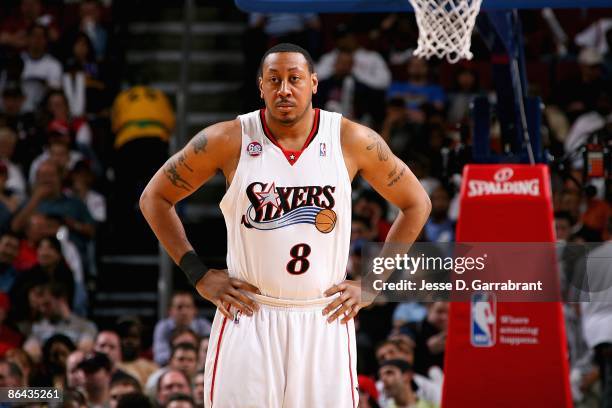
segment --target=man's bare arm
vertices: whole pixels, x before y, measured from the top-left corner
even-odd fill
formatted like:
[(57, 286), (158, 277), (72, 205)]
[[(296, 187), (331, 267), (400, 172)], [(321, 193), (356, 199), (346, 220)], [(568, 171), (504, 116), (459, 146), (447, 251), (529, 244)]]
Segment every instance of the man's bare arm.
[(401, 210), (392, 227), (385, 242), (411, 243), (415, 241), (429, 216), (431, 205), (428, 195), (418, 180), (405, 163), (395, 156), (380, 135), (366, 127), (344, 119), (342, 129), (343, 148), (351, 176), (360, 173), (369, 184), (382, 196)]
[[(342, 129), (342, 141), (343, 153), (349, 174), (351, 178), (360, 173), (378, 193), (401, 210), (393, 224), (386, 239), (387, 243), (399, 243), (409, 245), (415, 241), (428, 218), (431, 208), (429, 197), (407, 165), (394, 155), (380, 135), (368, 128), (343, 118)], [(345, 323), (357, 315), (358, 310), (372, 300), (367, 301), (363, 299), (360, 283), (347, 280), (331, 288), (325, 292), (326, 297), (340, 292), (339, 297), (327, 306), (323, 311), (323, 315), (333, 313), (327, 318), (330, 322), (342, 316), (342, 322)], [(388, 279), (389, 272), (379, 278)]]
[(188, 241), (182, 224), (175, 211), (175, 204), (193, 193), (208, 180), (215, 175), (218, 170), (231, 171), (227, 165), (233, 160), (237, 160), (240, 149), (240, 122), (233, 121), (220, 123), (207, 128), (199, 133), (181, 150), (172, 156), (158, 171), (147, 185), (140, 198), (140, 205), (141, 211), (157, 237), (174, 261), (178, 264), (182, 256), (193, 249)]

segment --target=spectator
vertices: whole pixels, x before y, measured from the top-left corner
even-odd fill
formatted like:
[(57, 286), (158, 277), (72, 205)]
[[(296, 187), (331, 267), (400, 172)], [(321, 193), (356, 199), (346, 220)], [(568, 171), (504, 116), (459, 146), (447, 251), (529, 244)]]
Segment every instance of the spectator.
[(197, 367), (198, 371), (203, 371), (205, 367), (206, 357), (209, 345), (210, 340), (209, 336), (204, 336), (200, 341), (200, 343), (198, 349), (198, 362)]
[(448, 212), (450, 207), (451, 195), (448, 189), (443, 186), (438, 186), (430, 195), (432, 206), (431, 215), (424, 228), (426, 237), (431, 242), (454, 242), (454, 232), (455, 228), (454, 223), (448, 218)]
[(105, 222), (107, 218), (106, 202), (106, 198), (92, 188), (95, 178), (90, 166), (86, 161), (80, 161), (75, 164), (69, 176), (70, 184), (70, 191), (71, 195), (81, 200), (87, 207), (94, 220), (99, 223)]
[(83, 390), (85, 385), (85, 374), (82, 369), (79, 365), (83, 361), (85, 357), (85, 353), (81, 350), (76, 350), (69, 354), (66, 360), (66, 386), (73, 389)]
[(143, 326), (139, 319), (135, 318), (127, 317), (121, 319), (117, 325), (117, 332), (121, 338), (122, 362), (121, 368), (138, 380), (143, 388), (148, 379), (159, 367), (152, 361), (141, 356), (142, 334)]
[(472, 101), (479, 93), (479, 84), (477, 75), (475, 71), (467, 67), (461, 67), (456, 73), (453, 89), (449, 92), (448, 99), (448, 103), (447, 118), (450, 124), (459, 123), (469, 119), (470, 105)]
[(13, 161), (13, 158), (17, 141), (17, 135), (10, 127), (0, 127), (0, 161), (7, 169), (7, 179), (4, 188), (9, 190), (19, 198), (25, 197), (26, 189), (26, 182), (20, 166)]
[(155, 372), (148, 378), (145, 389), (149, 395), (154, 391), (156, 385), (160, 377), (170, 370), (181, 370), (190, 380), (194, 377), (197, 370), (197, 349), (193, 344), (187, 343), (180, 343), (173, 347), (170, 360), (167, 366), (161, 368)]
[(555, 230), (556, 234), (556, 238), (557, 242), (566, 242), (569, 240), (574, 222), (569, 212), (563, 211), (556, 211), (554, 215)]
[(95, 57), (98, 61), (104, 59), (107, 51), (108, 41), (108, 31), (101, 23), (101, 19), (102, 13), (101, 6), (98, 0), (83, 0), (80, 5), (80, 14), (79, 31), (87, 35), (93, 46), (95, 53)]
[(8, 169), (0, 160), (0, 232), (9, 229), (10, 222), (19, 205), (20, 200), (19, 196), (10, 189), (5, 186), (8, 178)]
[(119, 398), (116, 408), (153, 408), (153, 405), (149, 398), (144, 395), (140, 393), (130, 393), (126, 394)]
[(448, 319), (448, 306), (447, 302), (437, 301), (427, 304), (427, 316), (422, 322), (408, 324), (404, 326), (415, 340), (415, 359), (414, 364), (415, 372), (428, 377), (430, 368), (435, 366), (443, 369)]
[(113, 368), (113, 372), (116, 367), (121, 364), (121, 349), (119, 336), (116, 332), (109, 330), (103, 330), (98, 333), (95, 340), (94, 345), (94, 351), (106, 354), (111, 361)]
[(6, 352), (6, 360), (10, 362), (14, 363), (19, 367), (23, 374), (23, 380), (24, 386), (29, 386), (32, 374), (35, 370), (34, 364), (32, 360), (28, 354), (21, 348), (12, 348)]
[(36, 361), (40, 359), (41, 351), (40, 347), (45, 341), (53, 335), (61, 333), (67, 336), (77, 345), (79, 349), (86, 351), (91, 350), (97, 330), (95, 324), (72, 313), (67, 298), (66, 288), (59, 284), (53, 285), (47, 285), (43, 293), (43, 301), (41, 307), (41, 313), (42, 319), (32, 325), (32, 333), (26, 341), (24, 347), (33, 358)]
[(195, 404), (194, 399), (189, 395), (180, 393), (176, 393), (169, 396), (167, 403), (164, 406), (164, 408), (195, 408)]
[(170, 369), (161, 375), (157, 384), (156, 395), (156, 400), (159, 405), (162, 406), (167, 403), (172, 394), (180, 393), (184, 394), (191, 395), (191, 388), (189, 379), (184, 372), (174, 369)]
[(410, 118), (412, 122), (422, 123), (425, 118), (423, 110), (423, 106), (427, 104), (432, 106), (438, 110), (443, 110), (446, 99), (445, 93), (441, 87), (430, 82), (430, 74), (428, 64), (426, 60), (416, 57), (411, 57), (407, 64), (407, 81), (394, 81), (389, 88), (387, 95), (390, 98), (403, 98), (405, 105), (410, 111)]
[(68, 130), (63, 124), (57, 123), (52, 123), (56, 130), (50, 136), (48, 145), (39, 156), (34, 159), (30, 168), (29, 177), (29, 181), (31, 185), (35, 184), (36, 175), (41, 163), (48, 161), (54, 164), (59, 168), (61, 172), (60, 176), (63, 184), (66, 179), (68, 174), (78, 162), (83, 160), (83, 155), (79, 152), (71, 149), (67, 142), (56, 136), (58, 131), (65, 132), (64, 134), (68, 135)]
[(381, 135), (395, 154), (404, 160), (414, 153), (414, 150), (418, 141), (423, 138), (424, 126), (422, 123), (415, 123), (410, 120), (410, 111), (406, 108), (404, 99), (400, 97), (393, 97), (388, 102), (386, 110), (386, 115), (382, 126)]
[(199, 336), (189, 327), (184, 327), (180, 326), (175, 328), (172, 332), (170, 337), (170, 341), (171, 349), (174, 349), (178, 344), (182, 343), (186, 343), (191, 345), (197, 348), (199, 344), (200, 340)]
[(204, 373), (203, 369), (198, 368), (199, 372), (196, 375), (193, 382), (193, 393), (194, 403), (196, 408), (204, 408), (205, 380)]
[(4, 358), (9, 350), (19, 348), (23, 340), (22, 335), (7, 325), (5, 323), (10, 306), (10, 301), (8, 295), (5, 293), (0, 292), (0, 358)]
[(48, 37), (48, 29), (40, 25), (34, 25), (28, 31), (28, 46), (26, 51), (22, 55), (24, 67), (21, 79), (24, 89), (26, 97), (23, 110), (27, 112), (34, 111), (43, 98), (48, 89), (61, 87), (62, 68), (60, 63), (54, 57), (47, 53)]
[(391, 227), (391, 225), (386, 218), (387, 216), (388, 204), (379, 194), (372, 190), (368, 189), (364, 189), (360, 194), (354, 204), (353, 212), (357, 215), (368, 218), (370, 220), (370, 224), (375, 232), (375, 241), (384, 242)]
[[(2, 102), (3, 110), (0, 116), (0, 125), (3, 127), (8, 127), (17, 134), (17, 138), (14, 155), (7, 156), (2, 158), (16, 164), (17, 162), (22, 166), (20, 170), (23, 177), (23, 171), (28, 170), (32, 161), (42, 150), (43, 140), (40, 136), (36, 123), (35, 115), (31, 112), (23, 112), (22, 108), (25, 102), (25, 98), (20, 83), (14, 82), (6, 85), (2, 93)], [(11, 179), (10, 166), (9, 167), (9, 179), (12, 186), (19, 190), (19, 181)], [(23, 193), (25, 193), (25, 178), (23, 178)]]
[(80, 32), (76, 36), (71, 48), (72, 53), (65, 66), (63, 80), (63, 90), (68, 100), (70, 115), (74, 117), (81, 117), (86, 114), (101, 114), (104, 110), (109, 108), (111, 103), (108, 87), (105, 83), (104, 70), (104, 65), (96, 61), (95, 51), (91, 42), (87, 34)]
[(31, 333), (33, 324), (38, 321), (41, 315), (42, 304), (46, 297), (49, 281), (49, 279), (42, 275), (33, 275), (31, 280), (25, 281), (23, 286), (19, 288), (14, 287), (10, 293), (11, 304), (15, 306), (11, 308), (9, 319), (18, 330), (22, 334), (27, 337)]
[(68, 388), (69, 389), (64, 389), (63, 394), (63, 408), (87, 408), (87, 403), (86, 399), (84, 395), (81, 391), (76, 389)]
[(361, 47), (352, 31), (348, 30), (346, 26), (339, 26), (336, 32), (336, 44), (337, 48), (323, 55), (317, 65), (316, 70), (320, 81), (332, 77), (338, 56), (342, 52), (351, 52), (353, 56), (352, 75), (359, 81), (372, 89), (385, 91), (391, 82), (391, 73), (386, 63), (380, 54), (374, 51), (367, 50)]
[(607, 86), (603, 78), (602, 57), (598, 51), (592, 48), (583, 48), (578, 55), (579, 76), (562, 81), (558, 85), (555, 92), (552, 97), (555, 105), (559, 106), (569, 119), (571, 124), (581, 115), (589, 111), (592, 107), (592, 101), (596, 101), (599, 91)]
[(68, 337), (62, 334), (54, 334), (45, 341), (42, 350), (42, 360), (41, 369), (37, 376), (32, 381), (32, 386), (41, 387), (45, 387), (62, 388), (66, 382), (67, 364), (67, 360), (70, 354), (75, 351), (75, 345)]
[(196, 318), (197, 310), (191, 292), (180, 291), (173, 294), (171, 301), (169, 312), (169, 317), (158, 322), (155, 327), (153, 345), (154, 359), (161, 367), (167, 363), (170, 356), (170, 337), (174, 329), (178, 327), (190, 327), (194, 332), (200, 336), (206, 336), (210, 334), (211, 324), (206, 318)]
[(317, 93), (313, 96), (315, 104), (326, 110), (340, 113), (344, 116), (351, 119), (355, 119), (355, 97), (356, 79), (352, 76), (353, 62), (353, 53), (346, 51), (340, 51), (337, 55), (332, 74), (330, 77), (320, 81), (317, 87)]
[(411, 365), (403, 360), (388, 360), (381, 363), (379, 370), (379, 375), (384, 385), (385, 393), (389, 396), (390, 401), (382, 407), (389, 408), (397, 408), (405, 406), (409, 406), (417, 408), (435, 408), (437, 405), (418, 397), (414, 390), (413, 377), (414, 371)]
[(46, 122), (48, 131), (58, 131), (62, 134), (66, 133), (68, 137), (65, 140), (67, 144), (75, 143), (78, 148), (85, 149), (92, 144), (92, 131), (86, 119), (82, 116), (77, 116), (72, 114), (69, 106), (69, 102), (66, 95), (62, 90), (52, 90), (46, 94), (42, 104), (46, 118)]
[(362, 375), (358, 375), (359, 393), (359, 401), (358, 406), (361, 408), (379, 408), (378, 401), (379, 394), (374, 381), (370, 378), (366, 376)]
[(609, 220), (612, 215), (609, 203), (597, 197), (597, 188), (591, 184), (585, 188), (586, 208), (583, 213), (582, 218), (582, 224), (586, 227), (600, 234), (600, 239), (604, 238), (605, 231)]
[(82, 257), (86, 250), (85, 247), (88, 240), (93, 237), (95, 230), (93, 220), (86, 206), (78, 199), (65, 195), (62, 191), (60, 170), (53, 162), (45, 161), (39, 166), (35, 183), (31, 197), (16, 215), (11, 224), (14, 231), (21, 231), (24, 227), (28, 218), (36, 211), (49, 215), (50, 214), (61, 216), (69, 230), (71, 239), (77, 246)]
[(127, 394), (134, 393), (143, 393), (139, 382), (131, 376), (127, 375), (114, 375), (110, 382), (110, 408), (116, 408), (118, 404), (119, 399), (123, 396)]
[(0, 359), (0, 387), (9, 387), (14, 388), (23, 386), (24, 379), (23, 374), (21, 370), (17, 364), (10, 362), (5, 359)]
[(65, 287), (67, 297), (71, 306), (73, 303), (75, 292), (75, 280), (72, 272), (67, 265), (63, 257), (61, 250), (61, 245), (55, 237), (46, 236), (40, 240), (37, 246), (37, 263), (30, 269), (21, 273), (16, 280), (15, 285), (16, 290), (21, 292), (23, 287), (27, 287), (28, 282), (39, 279), (48, 281), (52, 283), (59, 283)]
[(27, 46), (27, 33), (30, 28), (38, 24), (46, 27), (49, 31), (52, 41), (56, 41), (59, 37), (59, 32), (56, 27), (54, 19), (51, 14), (45, 14), (41, 0), (20, 0), (19, 12), (6, 20), (0, 29), (0, 45), (5, 45), (20, 50)]
[(365, 122), (370, 122), (375, 125), (381, 123), (384, 117), (384, 103), (385, 93), (391, 81), (391, 73), (385, 61), (379, 53), (361, 47), (354, 33), (343, 25), (336, 29), (336, 48), (322, 56), (317, 65), (316, 70), (319, 80), (323, 85), (323, 92), (331, 91), (338, 86), (339, 75), (343, 74), (351, 64), (351, 76), (344, 78), (354, 79), (354, 85), (350, 85), (352, 81), (343, 79), (342, 88), (347, 95), (354, 94), (354, 98), (341, 97), (349, 107), (348, 101), (353, 98), (352, 109), (353, 116)]
[(110, 406), (110, 390), (111, 372), (112, 364), (109, 358), (103, 353), (96, 352), (86, 356), (84, 360), (79, 365), (85, 374), (85, 390), (89, 408), (100, 408)]
[(9, 293), (12, 288), (16, 278), (16, 271), (13, 265), (13, 263), (17, 256), (19, 251), (19, 238), (14, 233), (6, 231), (0, 235), (0, 292)]

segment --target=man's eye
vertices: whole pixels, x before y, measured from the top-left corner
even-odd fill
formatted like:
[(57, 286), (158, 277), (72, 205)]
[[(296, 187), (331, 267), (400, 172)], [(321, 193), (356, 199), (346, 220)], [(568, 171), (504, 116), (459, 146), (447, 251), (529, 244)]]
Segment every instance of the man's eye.
[(301, 78), (298, 76), (295, 76), (291, 77), (291, 80), (294, 81), (294, 82), (299, 80)]

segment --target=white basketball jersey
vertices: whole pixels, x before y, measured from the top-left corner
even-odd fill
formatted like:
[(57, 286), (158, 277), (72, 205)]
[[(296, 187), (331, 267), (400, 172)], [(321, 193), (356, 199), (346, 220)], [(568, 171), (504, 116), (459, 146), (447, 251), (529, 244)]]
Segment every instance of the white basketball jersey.
[(228, 245), (227, 264), (230, 276), (244, 280), (258, 287), (263, 295), (284, 299), (313, 299), (322, 297), (325, 290), (345, 279), (350, 240), (351, 220), (351, 183), (342, 153), (340, 137), (341, 115), (316, 109), (313, 127), (302, 151), (287, 151), (280, 146), (266, 125), (264, 110), (239, 116), (242, 128), (242, 143), (240, 159), (231, 184), (220, 204), (228, 230)]

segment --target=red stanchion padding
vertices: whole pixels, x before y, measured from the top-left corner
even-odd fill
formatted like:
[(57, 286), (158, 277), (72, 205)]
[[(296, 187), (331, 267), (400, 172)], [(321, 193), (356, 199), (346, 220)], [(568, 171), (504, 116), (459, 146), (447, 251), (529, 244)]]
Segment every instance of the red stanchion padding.
[[(514, 408), (519, 407), (570, 408), (572, 403), (569, 381), (566, 340), (561, 304), (557, 302), (542, 303), (532, 302), (497, 302), (494, 294), (475, 293), (469, 302), (451, 303), (444, 369), (445, 375), (442, 399), (442, 408)], [(456, 232), (457, 242), (554, 242), (553, 215), (548, 168), (543, 165), (470, 165), (465, 167), (461, 189), (459, 218)]]

